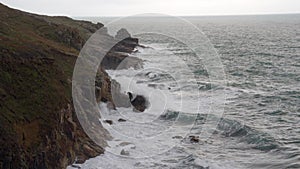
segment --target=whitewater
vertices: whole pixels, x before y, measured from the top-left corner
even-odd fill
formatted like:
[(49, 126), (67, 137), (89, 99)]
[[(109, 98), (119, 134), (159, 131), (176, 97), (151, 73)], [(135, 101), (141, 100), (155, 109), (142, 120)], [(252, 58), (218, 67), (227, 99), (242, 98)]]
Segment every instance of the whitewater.
[[(225, 69), (227, 83), (223, 85), (212, 82), (207, 71), (204, 63), (196, 59), (195, 53), (182, 43), (170, 38), (151, 34), (138, 36), (143, 47), (139, 47), (131, 56), (142, 60), (139, 66), (116, 70), (107, 70), (109, 76), (121, 85), (120, 92), (125, 94), (129, 92), (145, 96), (150, 103), (145, 112), (135, 112), (132, 107), (119, 107), (115, 110), (110, 110), (105, 102), (99, 104), (101, 119), (98, 119), (109, 132), (113, 139), (109, 141), (105, 153), (95, 158), (87, 160), (81, 167), (87, 169), (150, 168), (159, 169), (170, 168), (174, 169), (187, 168), (210, 169), (268, 168), (272, 169), (293, 168), (300, 168), (300, 129), (300, 118), (299, 114), (300, 94), (299, 82), (300, 78), (299, 59), (299, 42), (296, 37), (299, 33), (299, 15), (276, 16), (192, 17), (187, 19), (202, 29), (218, 51)], [(224, 111), (221, 117), (211, 113), (215, 105), (224, 106)], [(207, 128), (208, 119), (212, 119), (218, 122), (214, 127)], [(210, 131), (209, 137), (201, 137), (205, 129)], [(140, 19), (140, 28), (148, 20)], [(112, 120), (112, 125), (102, 122), (107, 119)], [(195, 142), (191, 141), (194, 136), (199, 137), (199, 141)], [(225, 92), (226, 100), (221, 96), (218, 92)], [(166, 18), (160, 18), (162, 23), (167, 22)], [(162, 29), (168, 25), (162, 24)], [(171, 29), (180, 29), (180, 27), (174, 27)], [(127, 121), (117, 121), (121, 118)]]

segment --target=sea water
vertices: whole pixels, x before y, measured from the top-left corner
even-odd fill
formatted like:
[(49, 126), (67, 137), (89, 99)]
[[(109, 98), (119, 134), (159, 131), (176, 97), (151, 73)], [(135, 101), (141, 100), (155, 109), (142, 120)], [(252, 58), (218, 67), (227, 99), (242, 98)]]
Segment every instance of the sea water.
[[(109, 110), (104, 102), (99, 104), (102, 119), (109, 119), (114, 121), (113, 125), (103, 124), (113, 137), (109, 142), (105, 153), (95, 158), (87, 160), (81, 167), (88, 169), (148, 168), (161, 169), (167, 168), (230, 169), (239, 168), (254, 169), (267, 168), (271, 169), (300, 168), (300, 36), (300, 15), (267, 15), (263, 16), (242, 16), (188, 17), (184, 18), (202, 31), (205, 36), (216, 50), (223, 67), (226, 83), (220, 85), (212, 82), (205, 64), (195, 54), (187, 45), (175, 39), (161, 35), (153, 34), (146, 34), (136, 35), (144, 47), (137, 47), (138, 51), (131, 55), (142, 60), (142, 68), (138, 69), (131, 68), (119, 70), (108, 70), (109, 75), (121, 85), (121, 92), (125, 93), (129, 91), (146, 97), (150, 104), (147, 110), (141, 113), (134, 111), (132, 107), (126, 108), (119, 107), (115, 110)], [(180, 22), (164, 17), (138, 17), (131, 23), (118, 21), (125, 28), (133, 24), (140, 29), (149, 30), (149, 23), (160, 24), (159, 29), (170, 29), (177, 33), (183, 32)], [(201, 136), (209, 115), (219, 121), (212, 129), (210, 137), (203, 139)], [(214, 117), (211, 113), (216, 105), (224, 106), (221, 117)], [(95, 17), (82, 19), (107, 23), (116, 18), (101, 18)], [(192, 142), (189, 136), (200, 136), (199, 142)], [(218, 95), (219, 90), (226, 93), (226, 100)], [(125, 122), (118, 122), (119, 117), (127, 120)], [(214, 104), (219, 101), (223, 103)]]

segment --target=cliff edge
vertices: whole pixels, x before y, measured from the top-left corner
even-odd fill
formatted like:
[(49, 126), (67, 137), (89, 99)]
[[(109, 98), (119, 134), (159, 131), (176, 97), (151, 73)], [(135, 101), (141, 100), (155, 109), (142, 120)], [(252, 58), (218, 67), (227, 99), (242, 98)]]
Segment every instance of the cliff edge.
[[(28, 168), (32, 169), (49, 168), (66, 168), (66, 166), (73, 163), (77, 156), (83, 160), (99, 155), (104, 152), (105, 141), (110, 137), (108, 132), (104, 128), (100, 131), (103, 144), (102, 148), (95, 144), (83, 131), (76, 117), (72, 103), (71, 89), (72, 83), (72, 73), (76, 59), (80, 50), (88, 38), (97, 30), (103, 26), (101, 23), (95, 24), (85, 21), (78, 21), (65, 17), (51, 17), (32, 14), (8, 8), (8, 7), (0, 3), (0, 169)], [(100, 89), (99, 100), (112, 102), (110, 90), (111, 86), (111, 81), (104, 69), (100, 68), (97, 78)], [(122, 47), (123, 43), (112, 50), (117, 50), (130, 52), (138, 43), (137, 39), (133, 39), (130, 46)], [(107, 57), (115, 57), (120, 60), (125, 56), (116, 55), (117, 52), (111, 51)], [(101, 66), (106, 68), (114, 67), (117, 63), (110, 65), (109, 58), (106, 58), (106, 62)]]

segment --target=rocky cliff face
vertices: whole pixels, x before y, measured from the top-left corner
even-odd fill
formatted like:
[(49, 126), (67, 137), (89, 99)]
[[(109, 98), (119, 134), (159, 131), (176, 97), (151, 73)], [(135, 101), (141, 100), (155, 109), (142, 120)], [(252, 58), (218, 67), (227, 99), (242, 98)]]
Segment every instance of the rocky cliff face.
[[(72, 163), (77, 156), (83, 160), (103, 153), (104, 149), (91, 141), (83, 131), (76, 117), (72, 103), (71, 88), (72, 71), (80, 49), (91, 34), (104, 25), (100, 24), (94, 24), (84, 21), (76, 21), (66, 17), (50, 17), (31, 14), (12, 9), (0, 4), (0, 169), (29, 168), (33, 169), (48, 168), (63, 168)], [(138, 42), (137, 39), (129, 39), (131, 45), (126, 45), (126, 42), (122, 42), (116, 47), (105, 57), (107, 61), (102, 66), (99, 70), (96, 83), (98, 87), (96, 92), (100, 101), (112, 101), (111, 90), (111, 81), (106, 73), (104, 68), (111, 68), (118, 63), (120, 58), (124, 58), (125, 55), (117, 55), (118, 51), (125, 52), (131, 52)], [(106, 144), (105, 140), (110, 137), (106, 130), (102, 128), (101, 137), (104, 147)]]

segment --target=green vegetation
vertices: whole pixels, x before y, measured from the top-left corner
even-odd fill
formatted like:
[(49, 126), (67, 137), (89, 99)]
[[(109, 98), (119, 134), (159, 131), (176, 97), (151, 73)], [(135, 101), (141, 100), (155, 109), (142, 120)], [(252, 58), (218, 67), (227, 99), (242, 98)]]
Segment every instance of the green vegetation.
[[(81, 154), (86, 158), (96, 155), (104, 151), (92, 143), (86, 136), (81, 129), (73, 112), (73, 107), (69, 108), (68, 105), (72, 105), (71, 94), (71, 84), (72, 72), (79, 50), (90, 35), (104, 25), (100, 24), (94, 24), (84, 21), (75, 21), (66, 17), (52, 17), (35, 15), (11, 9), (1, 4), (0, 5), (0, 135), (0, 168), (60, 168), (64, 167), (72, 162), (76, 156)], [(86, 144), (94, 150), (94, 152), (83, 152), (82, 146)]]

